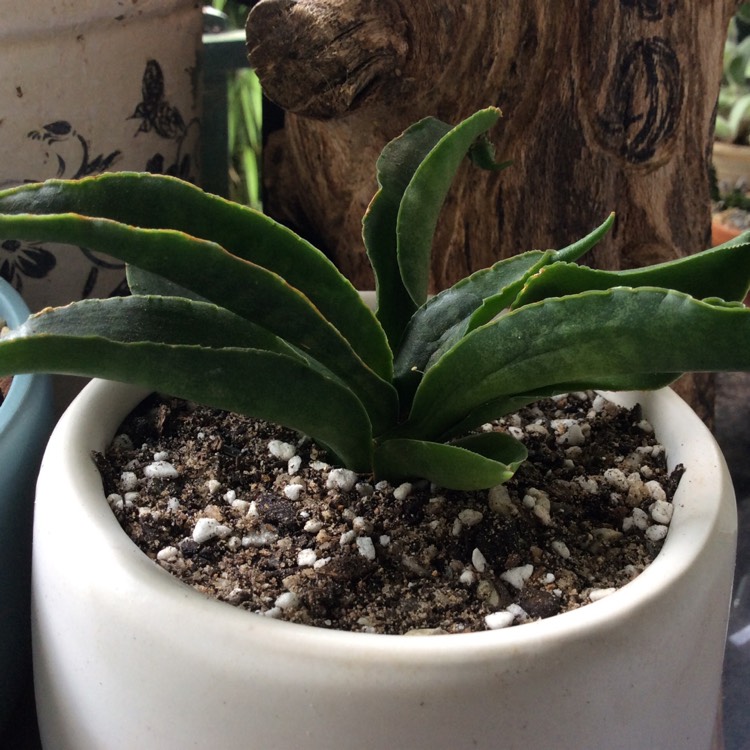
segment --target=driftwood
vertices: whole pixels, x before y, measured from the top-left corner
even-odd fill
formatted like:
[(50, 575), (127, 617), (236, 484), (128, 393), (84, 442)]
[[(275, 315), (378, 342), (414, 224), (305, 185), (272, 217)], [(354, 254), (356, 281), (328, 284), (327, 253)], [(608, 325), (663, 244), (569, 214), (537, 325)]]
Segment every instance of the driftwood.
[[(695, 252), (709, 244), (710, 219), (708, 170), (724, 38), (736, 0), (504, 0), (261, 0), (250, 13), (247, 30), (249, 56), (269, 97), (287, 111), (284, 128), (267, 144), (266, 210), (321, 245), (359, 288), (373, 284), (361, 244), (361, 217), (376, 188), (373, 165), (382, 146), (412, 122), (429, 114), (453, 123), (487, 104), (501, 107), (505, 118), (491, 135), (500, 159), (513, 159), (513, 167), (497, 175), (465, 166), (446, 202), (436, 238), (432, 273), (434, 290), (443, 288), (470, 272), (522, 250), (562, 246), (593, 229), (613, 210), (618, 214), (614, 230), (589, 257), (592, 264), (608, 268), (631, 267)], [(695, 405), (709, 393), (701, 389), (690, 398)]]

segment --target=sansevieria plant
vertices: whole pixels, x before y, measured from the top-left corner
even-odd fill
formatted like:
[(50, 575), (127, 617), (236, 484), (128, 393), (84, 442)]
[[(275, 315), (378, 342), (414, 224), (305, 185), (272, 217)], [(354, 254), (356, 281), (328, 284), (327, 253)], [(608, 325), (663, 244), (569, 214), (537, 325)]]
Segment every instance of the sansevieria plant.
[(364, 242), (376, 276), (377, 310), (373, 314), (350, 284), (318, 249), (261, 213), (208, 194), (176, 178), (119, 172), (75, 181), (51, 181), (0, 191), (0, 238), (75, 244), (127, 261), (131, 297), (82, 301), (42, 311), (0, 337), (0, 374), (31, 372), (72, 373), (137, 383), (176, 396), (276, 422), (309, 435), (330, 450), (346, 467), (387, 479), (425, 478), (450, 489), (480, 489), (506, 481), (527, 455), (523, 445), (505, 433), (478, 429), (485, 423), (546, 395), (585, 389), (652, 389), (668, 384), (685, 371), (750, 370), (750, 311), (740, 303), (750, 286), (750, 238), (667, 263), (621, 272), (597, 271), (574, 263), (614, 224), (611, 216), (588, 236), (561, 250), (535, 250), (501, 261), (428, 299), (429, 259), (438, 214), (457, 167), (468, 153), (479, 167), (498, 168), (484, 134), (499, 119), (499, 111), (489, 107), (453, 127), (430, 117), (417, 123), (385, 147), (377, 163), (379, 188), (363, 220)]

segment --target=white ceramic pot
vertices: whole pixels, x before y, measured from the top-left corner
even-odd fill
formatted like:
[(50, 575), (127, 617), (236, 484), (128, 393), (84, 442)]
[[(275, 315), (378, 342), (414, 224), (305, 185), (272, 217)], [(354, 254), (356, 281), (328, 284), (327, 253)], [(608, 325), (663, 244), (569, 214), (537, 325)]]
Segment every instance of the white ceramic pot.
[(449, 750), (503, 748), (573, 750), (709, 750), (718, 701), (736, 538), (735, 500), (725, 463), (712, 437), (692, 411), (672, 391), (620, 396), (627, 404), (639, 399), (667, 449), (670, 463), (683, 462), (688, 468), (676, 497), (673, 522), (662, 553), (642, 575), (611, 596), (573, 612), (507, 630), (448, 636), (412, 637), (336, 632), (266, 619), (205, 597), (175, 579), (144, 556), (122, 531), (107, 505), (90, 452), (104, 449), (122, 419), (146, 393), (136, 388), (94, 381), (71, 406), (52, 435), (39, 478), (34, 531), (32, 613), (36, 696), (44, 747), (56, 750), (210, 748), (338, 750)]
[[(197, 177), (197, 164), (200, 105), (197, 81), (200, 62), (202, 21), (200, 0), (19, 0), (3, 3), (0, 25), (0, 153), (0, 188), (54, 177), (73, 178), (115, 170), (166, 172), (190, 179)], [(118, 290), (124, 278), (124, 265), (105, 256), (82, 249), (62, 251), (57, 245), (0, 241), (0, 274), (20, 290), (32, 311), (90, 296), (105, 297)]]

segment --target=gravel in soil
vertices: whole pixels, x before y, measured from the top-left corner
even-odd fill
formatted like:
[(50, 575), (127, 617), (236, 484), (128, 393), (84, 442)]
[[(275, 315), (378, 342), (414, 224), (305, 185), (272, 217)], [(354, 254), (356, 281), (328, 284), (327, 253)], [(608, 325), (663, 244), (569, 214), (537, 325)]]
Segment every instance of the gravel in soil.
[(206, 595), (264, 616), (322, 627), (381, 633), (458, 633), (505, 627), (555, 615), (608, 595), (638, 575), (657, 556), (667, 532), (681, 467), (668, 474), (663, 448), (637, 408), (627, 412), (590, 392), (544, 400), (483, 429), (502, 429), (525, 441), (530, 457), (509, 483), (483, 492), (454, 492), (420, 481), (395, 485), (333, 466), (325, 452), (306, 437), (274, 425), (168, 398), (152, 397), (131, 413), (105, 455), (96, 455), (108, 500), (124, 531), (154, 562)]

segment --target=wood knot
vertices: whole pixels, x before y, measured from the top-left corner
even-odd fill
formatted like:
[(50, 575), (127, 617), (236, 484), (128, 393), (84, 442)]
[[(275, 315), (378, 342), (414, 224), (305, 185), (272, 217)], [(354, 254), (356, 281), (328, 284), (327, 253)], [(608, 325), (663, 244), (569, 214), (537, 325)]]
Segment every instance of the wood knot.
[(318, 119), (330, 119), (359, 108), (389, 90), (399, 78), (408, 52), (404, 23), (395, 3), (384, 0), (261, 0), (249, 14), (246, 29), (248, 56), (269, 98), (288, 111)]

